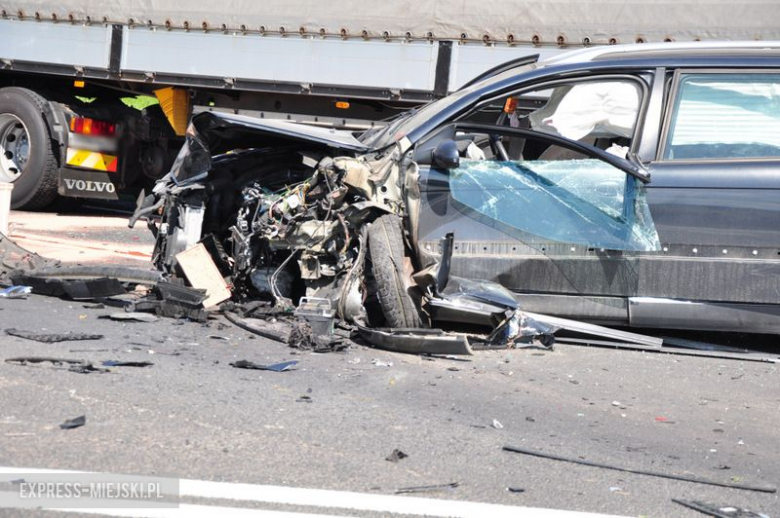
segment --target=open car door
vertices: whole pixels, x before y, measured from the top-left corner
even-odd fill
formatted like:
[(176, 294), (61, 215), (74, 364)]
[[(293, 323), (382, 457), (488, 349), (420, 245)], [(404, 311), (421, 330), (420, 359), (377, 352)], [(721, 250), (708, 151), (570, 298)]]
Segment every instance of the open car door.
[[(410, 224), (419, 262), (422, 267), (434, 264), (439, 259), (439, 241), (451, 231), (454, 235), (451, 272), (456, 276), (499, 283), (521, 297), (521, 307), (541, 293), (546, 305), (530, 305), (533, 311), (555, 313), (554, 309), (563, 303), (586, 306), (588, 314), (604, 315), (604, 322), (628, 321), (628, 309), (623, 294), (635, 287), (638, 277), (633, 257), (636, 252), (652, 252), (660, 249), (660, 243), (645, 196), (645, 184), (650, 178), (641, 166), (591, 146), (557, 136), (524, 129), (462, 123), (443, 127), (415, 148), (415, 161), (419, 169), (419, 200), (410, 204)], [(576, 308), (566, 314), (579, 314)]]

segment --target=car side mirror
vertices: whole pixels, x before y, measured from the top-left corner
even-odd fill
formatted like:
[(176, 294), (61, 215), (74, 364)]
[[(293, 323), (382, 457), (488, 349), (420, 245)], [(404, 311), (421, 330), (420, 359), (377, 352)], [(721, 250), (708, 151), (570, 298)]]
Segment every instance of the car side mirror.
[(440, 142), (432, 152), (432, 164), (436, 167), (449, 170), (459, 167), (460, 155), (456, 142), (448, 139)]

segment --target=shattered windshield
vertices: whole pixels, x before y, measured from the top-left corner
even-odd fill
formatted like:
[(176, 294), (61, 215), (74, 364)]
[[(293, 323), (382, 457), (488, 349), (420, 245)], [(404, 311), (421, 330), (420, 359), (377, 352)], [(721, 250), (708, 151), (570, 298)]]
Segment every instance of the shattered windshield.
[(645, 197), (644, 187), (639, 180), (600, 160), (594, 159), (573, 160), (498, 161), (462, 160), (459, 168), (450, 171), (450, 189), (454, 200), (485, 218), (544, 239), (612, 250), (655, 251), (661, 247)]

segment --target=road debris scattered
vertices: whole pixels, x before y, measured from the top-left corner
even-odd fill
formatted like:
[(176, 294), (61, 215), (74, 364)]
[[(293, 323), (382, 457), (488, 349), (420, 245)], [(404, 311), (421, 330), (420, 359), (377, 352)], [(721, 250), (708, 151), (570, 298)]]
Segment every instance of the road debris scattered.
[(86, 415), (82, 415), (75, 418), (67, 420), (58, 426), (62, 429), (65, 430), (78, 428), (84, 426), (86, 423)]
[(154, 315), (149, 313), (135, 312), (119, 312), (117, 313), (113, 313), (105, 317), (112, 320), (125, 321), (133, 321), (151, 323), (156, 322), (160, 319)]
[(343, 338), (324, 333), (316, 334), (309, 321), (300, 320), (292, 322), (288, 342), (289, 346), (296, 349), (321, 353), (340, 351), (349, 347), (349, 345)]
[(42, 363), (51, 363), (55, 365), (70, 364), (82, 364), (86, 363), (84, 360), (48, 357), (24, 356), (26, 357), (17, 357), (5, 359), (5, 363), (18, 363), (22, 365)]
[(695, 501), (678, 499), (672, 499), (673, 502), (706, 515), (718, 518), (770, 518), (768, 514), (753, 511), (744, 508), (728, 505), (722, 506), (704, 503), (699, 501)]
[(297, 360), (288, 361), (269, 365), (258, 364), (247, 360), (240, 360), (229, 364), (234, 368), (247, 369), (260, 370), (278, 372), (282, 372), (292, 370), (292, 368), (299, 363)]
[(581, 465), (617, 471), (670, 479), (715, 486), (759, 492), (768, 493), (777, 493), (776, 487), (762, 486), (756, 486), (734, 483), (715, 481), (700, 477), (694, 476), (687, 476), (643, 470), (627, 468), (606, 464), (593, 462), (580, 459), (567, 457), (511, 446), (504, 446), (503, 449), (505, 451), (560, 461), (573, 463)]
[(154, 363), (147, 361), (127, 361), (111, 360), (107, 360), (100, 363), (106, 367), (146, 367), (153, 366)]
[(84, 363), (71, 365), (68, 369), (68, 371), (82, 374), (99, 373), (105, 373), (110, 372), (110, 370), (94, 366), (91, 362), (86, 362)]
[(408, 457), (409, 455), (398, 449), (394, 449), (393, 452), (384, 459), (390, 462), (396, 463), (403, 459)]
[(768, 363), (780, 363), (780, 355), (755, 351), (745, 352), (733, 352), (734, 348), (718, 349), (697, 349), (681, 346), (677, 342), (663, 343), (656, 345), (648, 345), (615, 341), (609, 341), (586, 338), (558, 337), (558, 343), (569, 345), (588, 346), (660, 353), (684, 356), (699, 357)]
[(28, 294), (32, 293), (32, 288), (29, 286), (21, 286), (17, 285), (15, 286), (11, 286), (4, 289), (0, 290), (0, 298), (25, 298)]
[(507, 491), (511, 493), (524, 493), (525, 491), (525, 489), (524, 488), (514, 487), (507, 487)]
[(9, 335), (43, 343), (54, 343), (66, 341), (97, 340), (104, 338), (104, 335), (98, 334), (72, 332), (62, 333), (41, 333), (19, 330), (11, 328), (4, 331)]
[(451, 491), (459, 487), (459, 482), (453, 482), (451, 483), (433, 485), (412, 487), (400, 488), (395, 491), (395, 495), (396, 494), (421, 493), (428, 492)]
[(493, 419), (492, 423), (492, 427), (495, 429), (503, 429), (504, 427), (498, 420), (494, 419)]

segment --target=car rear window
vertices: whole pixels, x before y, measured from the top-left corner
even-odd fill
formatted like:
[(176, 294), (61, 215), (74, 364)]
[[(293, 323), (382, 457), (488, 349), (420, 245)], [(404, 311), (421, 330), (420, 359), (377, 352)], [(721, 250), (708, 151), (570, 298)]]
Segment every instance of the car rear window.
[(738, 74), (702, 73), (698, 74), (683, 74), (680, 81), (667, 138), (664, 148), (663, 158), (673, 160), (769, 158), (780, 158), (780, 73), (742, 73)]

